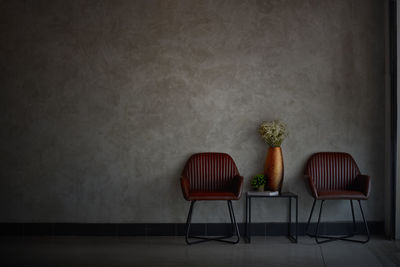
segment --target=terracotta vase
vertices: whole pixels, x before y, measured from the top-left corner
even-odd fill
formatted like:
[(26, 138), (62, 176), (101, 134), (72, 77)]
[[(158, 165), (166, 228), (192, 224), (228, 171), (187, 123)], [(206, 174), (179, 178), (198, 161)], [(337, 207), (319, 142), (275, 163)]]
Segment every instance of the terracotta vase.
[(266, 159), (264, 167), (264, 175), (266, 176), (267, 182), (266, 186), (268, 190), (275, 191), (281, 191), (282, 183), (283, 182), (284, 168), (282, 153), (281, 147), (270, 147), (268, 150)]

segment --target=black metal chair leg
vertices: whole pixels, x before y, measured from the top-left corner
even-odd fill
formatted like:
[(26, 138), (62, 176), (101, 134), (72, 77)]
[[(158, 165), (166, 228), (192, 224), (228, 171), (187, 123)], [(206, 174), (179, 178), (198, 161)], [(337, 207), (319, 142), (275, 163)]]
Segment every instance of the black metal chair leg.
[(318, 239), (319, 227), (322, 211), (324, 200), (322, 200), (320, 205), (320, 209), (319, 213), (318, 220), (315, 233), (315, 239), (318, 244), (322, 243), (327, 242), (327, 240), (323, 241), (319, 241)]
[(231, 222), (231, 227), (232, 235), (231, 235), (232, 237), (235, 233), (235, 227), (233, 223), (232, 212), (229, 205), (229, 201), (227, 201), (228, 208)]
[(355, 233), (356, 234), (357, 229), (356, 224), (354, 212), (354, 209), (352, 200), (350, 200), (351, 208), (353, 223), (353, 237)]
[(292, 219), (291, 216), (292, 212), (291, 205), (291, 197), (289, 197), (289, 212), (288, 217), (289, 215), (288, 231), (288, 237), (292, 236), (291, 235), (291, 223), (292, 225), (291, 220)]
[[(337, 240), (348, 240), (344, 238), (347, 238), (351, 236), (351, 235), (342, 236), (338, 237), (335, 237), (323, 235), (319, 235), (319, 227), (321, 219), (323, 204), (325, 200), (322, 200), (321, 202), (319, 216), (318, 215), (318, 220), (316, 228), (315, 235), (313, 235), (317, 244), (320, 244), (330, 242)], [(325, 238), (326, 240), (321, 241), (317, 238)]]
[(370, 234), (367, 222), (366, 222), (360, 200), (358, 200), (359, 205), (361, 213), (365, 227), (365, 229), (367, 233), (367, 239), (363, 241), (359, 241), (362, 243), (367, 243), (370, 239)]
[(240, 240), (240, 233), (238, 225), (235, 218), (234, 211), (232, 206), (232, 202), (230, 199), (228, 202), (228, 205), (230, 209), (232, 215), (233, 221), (232, 220), (232, 225), (234, 225), (236, 229), (236, 233), (237, 237), (236, 241), (233, 241), (233, 244), (237, 244)]
[[(362, 240), (352, 239), (349, 237), (353, 237), (356, 233), (356, 222), (354, 212), (354, 207), (352, 201), (353, 200), (350, 200), (351, 208), (353, 223), (353, 233), (352, 233), (348, 235), (336, 237), (332, 236), (322, 235), (319, 234), (319, 226), (321, 221), (321, 217), (323, 206), (324, 200), (321, 201), (320, 211), (319, 212), (318, 221), (316, 227), (315, 234), (309, 234), (308, 230), (311, 219), (315, 204), (316, 200), (314, 200), (313, 206), (310, 214), (306, 229), (306, 234), (312, 237), (314, 237), (317, 243), (320, 244), (337, 240), (340, 240), (361, 243), (366, 243), (368, 242), (370, 238), (370, 234), (369, 230), (363, 211), (360, 200), (358, 200), (359, 205), (362, 217), (367, 235), (367, 239), (366, 240)], [(323, 238), (327, 240), (319, 240), (319, 238)]]
[(313, 235), (311, 235), (308, 230), (309, 230), (309, 227), (312, 216), (316, 202), (316, 199), (314, 199), (311, 211), (310, 212), (309, 218), (307, 224), (305, 233), (311, 237), (315, 236)]
[[(340, 240), (353, 242), (360, 243), (366, 243), (369, 241), (370, 237), (370, 235), (367, 223), (365, 219), (360, 200), (358, 200), (359, 205), (361, 213), (365, 227), (367, 235), (367, 239), (366, 240), (362, 240), (352, 239), (348, 237), (353, 237), (356, 233), (356, 231), (353, 231), (353, 233), (346, 236), (339, 237), (335, 237), (323, 236), (325, 238), (329, 238), (333, 241), (336, 240)], [(352, 211), (354, 227), (352, 228), (356, 230), (356, 226), (354, 212), (353, 205), (350, 206), (352, 206)], [(350, 203), (352, 204), (352, 202)]]
[(192, 244), (189, 240), (189, 236), (191, 220), (192, 215), (193, 207), (195, 203), (195, 201), (191, 201), (191, 203), (187, 219), (186, 224), (185, 230), (186, 230), (185, 240), (188, 245)]
[[(228, 200), (228, 208), (230, 216), (231, 222), (232, 231), (233, 231), (232, 235), (216, 237), (212, 237), (194, 236), (190, 235), (190, 228), (193, 209), (195, 202), (196, 201), (192, 201), (190, 207), (186, 223), (186, 229), (185, 240), (188, 245), (189, 245), (210, 241), (218, 241), (227, 243), (234, 244), (238, 243), (240, 240), (240, 234), (239, 230), (238, 225), (235, 218), (231, 200)], [(236, 230), (237, 239), (233, 241), (229, 240), (224, 240), (227, 238), (231, 238), (235, 232)], [(191, 241), (189, 240), (190, 238), (201, 239), (196, 241)]]
[(249, 243), (250, 242), (249, 237), (249, 232), (248, 227), (249, 223), (248, 218), (248, 197), (246, 193), (246, 201), (245, 205), (246, 203), (245, 214), (245, 238), (247, 238), (247, 240), (245, 240)]

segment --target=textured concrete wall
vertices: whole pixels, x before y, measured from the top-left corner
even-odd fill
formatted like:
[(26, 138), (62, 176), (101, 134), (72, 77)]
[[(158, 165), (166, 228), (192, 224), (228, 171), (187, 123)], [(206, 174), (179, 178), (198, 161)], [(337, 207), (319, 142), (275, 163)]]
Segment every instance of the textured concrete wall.
[[(184, 222), (189, 203), (183, 200), (179, 183), (179, 175), (187, 158), (193, 153), (203, 151), (221, 151), (231, 154), (245, 179), (247, 191), (250, 176), (262, 171), (267, 147), (258, 136), (257, 129), (262, 120), (282, 119), (288, 124), (290, 134), (282, 146), (285, 163), (284, 189), (299, 193), (300, 220), (305, 222), (312, 202), (302, 177), (305, 161), (315, 151), (347, 151), (355, 157), (362, 171), (373, 176), (371, 198), (365, 205), (367, 220), (383, 220), (384, 150), (384, 58), (383, 1), (350, 0), (214, 1), (144, 1), (0, 1), (0, 124), (0, 222)], [(254, 204), (255, 220), (282, 221), (287, 218), (286, 201), (259, 201)], [(203, 203), (194, 214), (194, 221), (224, 222), (228, 213), (224, 203)], [(351, 219), (347, 202), (328, 203), (325, 215), (332, 221)], [(234, 204), (239, 222), (244, 220), (244, 198)]]

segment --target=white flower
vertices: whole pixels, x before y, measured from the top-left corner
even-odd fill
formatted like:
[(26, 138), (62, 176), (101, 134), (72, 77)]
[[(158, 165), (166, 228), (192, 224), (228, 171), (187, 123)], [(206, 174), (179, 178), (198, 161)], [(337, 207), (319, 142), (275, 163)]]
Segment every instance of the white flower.
[(278, 120), (274, 120), (276, 121), (268, 122), (262, 122), (259, 128), (259, 132), (261, 136), (268, 145), (272, 147), (278, 147), (280, 146), (287, 135), (286, 129), (286, 125), (282, 122)]

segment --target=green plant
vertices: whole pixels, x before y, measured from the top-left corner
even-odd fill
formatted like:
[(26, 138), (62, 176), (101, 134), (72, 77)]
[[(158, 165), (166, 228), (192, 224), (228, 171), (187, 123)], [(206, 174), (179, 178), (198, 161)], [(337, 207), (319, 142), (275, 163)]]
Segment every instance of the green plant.
[(268, 145), (272, 147), (280, 147), (283, 141), (288, 134), (287, 133), (286, 125), (282, 122), (278, 120), (274, 120), (276, 121), (268, 122), (262, 122), (259, 128), (259, 132), (261, 136)]
[(263, 174), (259, 174), (254, 176), (253, 177), (251, 181), (251, 184), (252, 186), (257, 188), (266, 184), (266, 179), (264, 175)]

